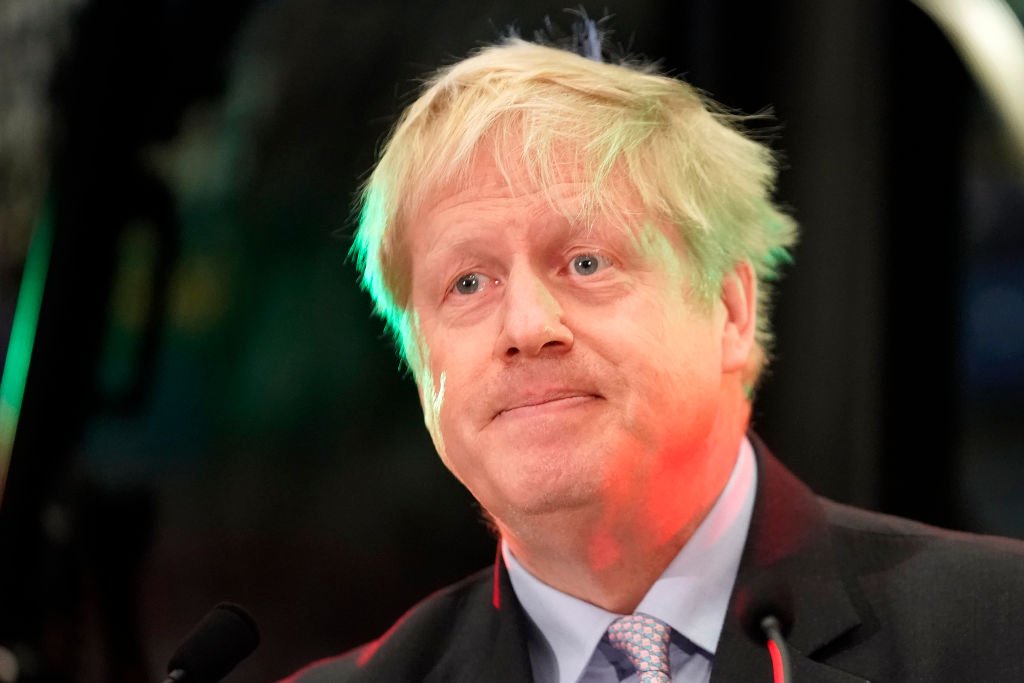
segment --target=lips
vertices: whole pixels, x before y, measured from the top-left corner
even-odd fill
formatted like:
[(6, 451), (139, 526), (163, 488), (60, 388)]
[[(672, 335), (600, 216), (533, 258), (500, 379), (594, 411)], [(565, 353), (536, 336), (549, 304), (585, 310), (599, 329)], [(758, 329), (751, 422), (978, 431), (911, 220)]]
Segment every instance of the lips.
[(598, 399), (603, 397), (587, 391), (559, 389), (533, 393), (516, 397), (497, 413), (494, 417), (523, 415), (523, 416), (573, 407), (593, 399)]

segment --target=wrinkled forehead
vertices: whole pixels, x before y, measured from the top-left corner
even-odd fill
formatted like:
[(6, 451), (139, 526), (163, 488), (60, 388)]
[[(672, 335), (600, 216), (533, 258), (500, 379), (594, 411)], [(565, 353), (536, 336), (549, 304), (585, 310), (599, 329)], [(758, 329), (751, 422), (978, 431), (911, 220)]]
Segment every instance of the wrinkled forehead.
[(503, 145), (485, 139), (461, 165), (424, 179), (414, 196), (408, 197), (404, 223), (407, 230), (428, 215), (438, 215), (475, 201), (487, 201), (499, 209), (503, 205), (529, 208), (540, 219), (554, 215), (574, 231), (616, 231), (627, 237), (638, 237), (645, 225), (663, 220), (643, 204), (640, 193), (632, 186), (627, 173), (616, 165), (607, 170), (596, 169), (577, 146), (566, 144), (556, 145), (544, 158), (533, 155), (519, 145)]

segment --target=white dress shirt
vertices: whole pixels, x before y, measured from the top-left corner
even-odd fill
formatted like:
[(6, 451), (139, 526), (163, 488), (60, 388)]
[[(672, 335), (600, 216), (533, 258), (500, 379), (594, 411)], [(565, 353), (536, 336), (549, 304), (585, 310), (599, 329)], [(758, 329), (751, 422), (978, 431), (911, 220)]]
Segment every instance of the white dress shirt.
[[(751, 444), (744, 437), (730, 479), (702, 523), (642, 599), (636, 610), (660, 619), (674, 629), (669, 651), (673, 682), (709, 682), (713, 660), (750, 523), (756, 488), (756, 465)], [(529, 618), (529, 650), (535, 683), (599, 683), (636, 682), (638, 678), (625, 656), (613, 649), (603, 637), (609, 625), (620, 616), (557, 590), (527, 572), (503, 541), (502, 552), (516, 596)]]

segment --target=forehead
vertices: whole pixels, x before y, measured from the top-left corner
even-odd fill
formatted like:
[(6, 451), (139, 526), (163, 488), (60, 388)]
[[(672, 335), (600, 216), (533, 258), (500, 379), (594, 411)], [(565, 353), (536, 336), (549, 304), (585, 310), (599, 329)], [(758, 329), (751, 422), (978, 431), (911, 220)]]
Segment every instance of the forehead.
[(477, 154), (458, 177), (429, 191), (408, 221), (409, 240), (417, 251), (434, 247), (435, 243), (478, 232), (494, 236), (495, 229), (507, 233), (514, 228), (531, 228), (528, 235), (536, 240), (553, 232), (594, 235), (620, 239), (637, 235), (645, 221), (645, 213), (638, 193), (629, 191), (623, 183), (610, 180), (601, 183), (581, 177), (578, 169), (560, 159), (542, 168), (533, 168), (520, 160)]

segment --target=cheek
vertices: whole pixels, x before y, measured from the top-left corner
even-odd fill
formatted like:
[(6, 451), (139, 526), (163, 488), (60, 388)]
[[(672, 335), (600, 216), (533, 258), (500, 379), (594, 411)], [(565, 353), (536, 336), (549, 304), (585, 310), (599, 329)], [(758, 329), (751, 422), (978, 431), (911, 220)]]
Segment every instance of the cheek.
[(468, 422), (474, 415), (474, 397), (481, 395), (484, 370), (480, 365), (481, 355), (478, 343), (465, 334), (456, 339), (437, 333), (435, 329), (425, 324), (418, 346), (423, 360), (422, 369), (418, 372), (417, 381), (425, 424), (443, 461), (451, 470), (464, 449), (463, 443)]
[(720, 377), (720, 343), (716, 342), (713, 321), (697, 312), (680, 310), (677, 303), (675, 310), (659, 305), (654, 311), (647, 311), (638, 324), (627, 329), (623, 328), (616, 363), (633, 387), (632, 409), (642, 415), (660, 414), (674, 420), (687, 419), (673, 411), (683, 411), (691, 415), (703, 405), (715, 402), (708, 392), (716, 392)]
[(445, 400), (447, 374), (443, 370), (435, 377), (430, 373), (424, 373), (419, 383), (420, 389), (420, 398), (426, 426), (432, 434), (440, 431), (441, 415)]
[(425, 426), (442, 461), (450, 467), (442, 428), (441, 417), (446, 399), (447, 377), (445, 371), (435, 374), (427, 364), (417, 371), (416, 382)]
[(442, 460), (447, 466), (448, 460), (441, 418), (447, 399), (448, 381), (447, 374), (443, 368), (443, 354), (433, 353), (431, 349), (443, 350), (443, 345), (437, 343), (430, 333), (430, 325), (422, 325), (420, 315), (414, 314), (412, 318), (412, 326), (406, 339), (407, 346), (412, 352), (409, 359), (418, 391), (425, 426)]

